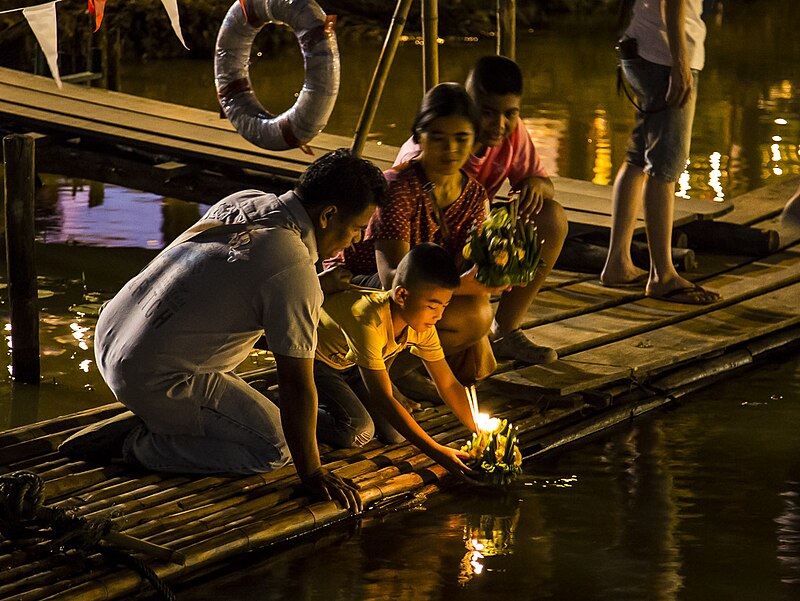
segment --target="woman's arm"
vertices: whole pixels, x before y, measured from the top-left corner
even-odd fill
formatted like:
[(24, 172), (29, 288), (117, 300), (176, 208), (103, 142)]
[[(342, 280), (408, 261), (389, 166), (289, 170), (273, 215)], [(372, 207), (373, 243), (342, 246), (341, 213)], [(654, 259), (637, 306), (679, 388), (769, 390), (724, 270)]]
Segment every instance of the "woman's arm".
[(374, 240), (375, 248), (376, 262), (379, 276), (384, 289), (391, 289), (397, 267), (402, 259), (410, 251), (410, 243), (402, 240)]

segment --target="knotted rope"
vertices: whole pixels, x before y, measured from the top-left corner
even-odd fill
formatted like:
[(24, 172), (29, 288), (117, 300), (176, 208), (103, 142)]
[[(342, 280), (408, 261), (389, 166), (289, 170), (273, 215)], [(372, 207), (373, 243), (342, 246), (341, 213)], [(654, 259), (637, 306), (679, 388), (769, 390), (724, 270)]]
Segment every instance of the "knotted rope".
[(133, 569), (149, 582), (164, 600), (175, 601), (175, 596), (158, 575), (141, 560), (120, 549), (101, 542), (114, 532), (116, 525), (108, 518), (89, 519), (75, 515), (64, 509), (44, 506), (44, 483), (38, 475), (27, 470), (0, 476), (0, 533), (9, 540), (38, 538), (50, 539), (49, 548), (51, 552), (63, 552), (70, 548), (86, 554), (97, 550), (109, 560)]

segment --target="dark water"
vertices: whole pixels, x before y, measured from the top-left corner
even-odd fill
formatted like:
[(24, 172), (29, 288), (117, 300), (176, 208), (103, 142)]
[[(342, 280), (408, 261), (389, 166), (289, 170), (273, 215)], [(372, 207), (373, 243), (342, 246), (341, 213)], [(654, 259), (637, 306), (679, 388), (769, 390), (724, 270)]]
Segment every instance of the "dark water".
[(355, 533), (341, 528), (311, 549), (254, 557), (178, 595), (194, 601), (229, 600), (245, 601), (312, 600), (362, 601), (480, 599), (633, 600), (789, 600), (800, 596), (800, 360), (796, 355), (782, 363), (771, 364), (698, 393), (671, 411), (659, 411), (561, 452), (527, 463), (524, 482), (503, 498), (463, 487), (418, 509), (367, 520)]

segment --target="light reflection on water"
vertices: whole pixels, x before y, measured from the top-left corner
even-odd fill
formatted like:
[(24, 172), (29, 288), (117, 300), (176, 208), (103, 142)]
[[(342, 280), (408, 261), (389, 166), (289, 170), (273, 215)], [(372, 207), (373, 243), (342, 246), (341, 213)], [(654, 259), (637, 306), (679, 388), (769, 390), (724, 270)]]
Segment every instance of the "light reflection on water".
[(800, 597), (800, 369), (800, 356), (726, 381), (695, 395), (675, 411), (657, 412), (549, 457), (527, 464), (525, 481), (506, 495), (465, 489), (432, 498), (424, 509), (368, 519), (358, 531), (331, 533), (314, 547), (252, 560), (184, 592), (193, 601), (225, 599), (270, 601), (282, 599), (335, 599), (343, 601), (486, 599), (625, 600), (726, 599), (768, 601)]

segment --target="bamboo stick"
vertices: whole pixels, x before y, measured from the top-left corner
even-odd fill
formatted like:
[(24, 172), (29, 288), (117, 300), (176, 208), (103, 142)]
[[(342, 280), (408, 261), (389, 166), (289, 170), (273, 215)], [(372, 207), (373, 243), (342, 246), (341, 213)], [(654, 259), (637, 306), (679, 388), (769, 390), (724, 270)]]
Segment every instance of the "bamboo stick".
[(422, 0), (422, 9), (421, 13), (423, 25), (422, 31), (423, 45), (423, 94), (431, 88), (435, 86), (439, 83), (438, 38), (438, 0)]
[(119, 402), (106, 405), (47, 420), (10, 429), (0, 433), (0, 448), (44, 435), (57, 433), (69, 429), (90, 424), (100, 420), (112, 417), (125, 409)]
[(516, 19), (516, 0), (497, 0), (497, 46), (496, 53), (509, 58), (515, 60)]
[(375, 70), (371, 81), (362, 111), (359, 118), (351, 150), (356, 157), (361, 155), (373, 122), (384, 86), (400, 40), (412, 0), (398, 0), (394, 14)]

